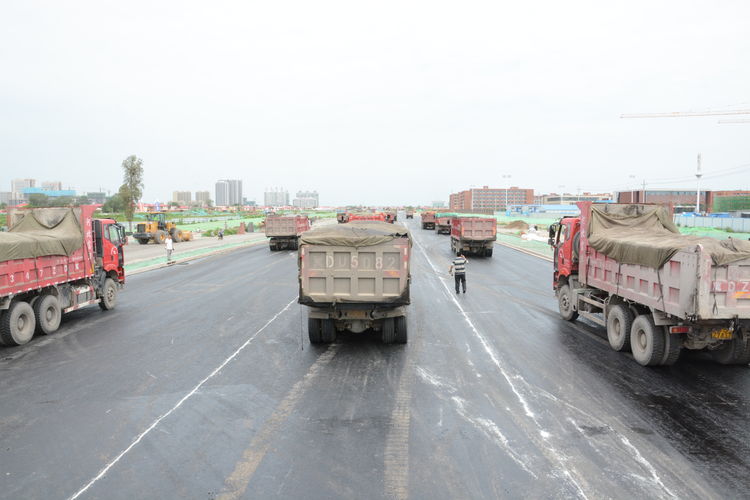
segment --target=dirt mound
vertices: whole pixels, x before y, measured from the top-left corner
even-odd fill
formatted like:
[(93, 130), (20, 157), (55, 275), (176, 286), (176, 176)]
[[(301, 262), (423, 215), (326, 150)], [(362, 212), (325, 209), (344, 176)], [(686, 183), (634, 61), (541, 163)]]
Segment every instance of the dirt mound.
[(529, 225), (525, 222), (521, 220), (515, 220), (506, 225), (505, 224), (505, 229), (524, 230), (524, 231), (529, 229)]

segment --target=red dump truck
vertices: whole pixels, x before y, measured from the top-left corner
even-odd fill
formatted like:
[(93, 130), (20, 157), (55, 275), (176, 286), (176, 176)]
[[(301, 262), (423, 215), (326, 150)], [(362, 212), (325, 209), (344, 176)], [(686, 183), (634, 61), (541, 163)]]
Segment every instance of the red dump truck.
[(104, 311), (115, 307), (117, 291), (125, 282), (123, 246), (126, 242), (124, 228), (113, 219), (92, 219), (96, 206), (89, 205), (75, 208), (46, 208), (13, 211), (9, 216), (9, 232), (0, 233), (0, 341), (7, 346), (21, 345), (30, 341), (35, 333), (52, 334), (60, 327), (61, 315), (97, 303)]
[(386, 222), (386, 215), (382, 213), (354, 213), (349, 215), (348, 222), (355, 221), (375, 221)]
[(295, 216), (270, 216), (266, 218), (265, 225), (265, 234), (269, 239), (269, 246), (271, 251), (287, 249), (297, 250), (298, 246), (298, 241), (301, 234), (310, 229), (311, 225), (309, 219), (306, 215), (297, 215)]
[(339, 212), (336, 217), (338, 223), (347, 223), (349, 220), (349, 214), (345, 212)]
[(467, 217), (453, 217), (451, 220), (451, 248), (452, 252), (457, 254), (460, 252), (469, 253), (481, 256), (491, 257), (493, 253), (494, 243), (497, 238), (497, 221), (493, 218)]
[(434, 230), (436, 223), (436, 213), (432, 211), (421, 212), (421, 219), (422, 229), (427, 229)]
[(436, 229), (437, 234), (451, 234), (451, 222), (452, 216), (446, 216), (438, 214), (436, 217)]
[(406, 210), (406, 219), (413, 219), (414, 217), (414, 210)]
[(750, 357), (750, 242), (732, 239), (722, 240), (682, 235), (674, 225), (668, 209), (659, 205), (602, 204), (580, 202), (581, 217), (566, 217), (550, 228), (550, 242), (554, 250), (554, 287), (562, 319), (573, 321), (580, 315), (606, 328), (610, 346), (617, 351), (631, 350), (636, 361), (644, 366), (669, 365), (677, 361), (682, 349), (705, 350), (720, 364), (748, 364)]
[(310, 342), (315, 344), (334, 342), (338, 332), (346, 330), (357, 333), (370, 329), (380, 332), (383, 343), (407, 343), (406, 307), (410, 302), (410, 270), (411, 240), (407, 230), (402, 224), (391, 224), (378, 221), (365, 221), (339, 225), (325, 225), (309, 231), (302, 236), (299, 252), (299, 303), (309, 307), (308, 328)]

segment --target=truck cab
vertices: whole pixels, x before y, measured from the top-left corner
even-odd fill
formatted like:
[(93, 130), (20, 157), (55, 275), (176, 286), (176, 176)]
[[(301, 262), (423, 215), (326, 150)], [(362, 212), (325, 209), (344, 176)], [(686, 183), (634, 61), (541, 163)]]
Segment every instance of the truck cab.
[(548, 244), (553, 247), (554, 277), (553, 288), (557, 289), (560, 284), (568, 281), (569, 276), (578, 274), (578, 269), (580, 238), (580, 217), (564, 217), (559, 222), (550, 226)]
[(123, 284), (125, 279), (124, 270), (124, 251), (123, 247), (126, 243), (125, 228), (113, 219), (94, 219), (93, 223), (94, 235), (94, 246), (96, 258), (96, 267), (105, 275), (116, 279), (119, 283)]

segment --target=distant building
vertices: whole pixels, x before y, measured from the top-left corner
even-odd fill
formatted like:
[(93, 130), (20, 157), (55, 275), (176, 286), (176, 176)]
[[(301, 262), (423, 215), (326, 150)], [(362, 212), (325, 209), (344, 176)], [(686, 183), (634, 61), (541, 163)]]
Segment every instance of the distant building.
[(24, 195), (23, 190), (27, 188), (36, 187), (36, 179), (15, 179), (11, 181), (11, 196), (10, 200), (9, 205), (16, 205), (28, 202), (28, 197)]
[(32, 194), (40, 194), (45, 195), (49, 197), (75, 197), (77, 194), (75, 190), (47, 190), (42, 188), (34, 187), (23, 188), (22, 192), (28, 200), (28, 196)]
[(196, 191), (195, 194), (195, 201), (199, 204), (203, 206), (208, 205), (208, 204), (210, 200), (210, 192), (208, 191)]
[[(623, 191), (615, 193), (615, 198), (618, 203), (642, 203), (672, 205), (677, 212), (692, 211), (696, 211), (696, 190), (648, 189), (642, 190)], [(698, 211), (706, 211), (707, 206), (706, 202), (709, 195), (708, 191), (701, 191), (700, 208)]]
[(432, 204), (432, 208), (445, 208), (446, 206), (445, 201), (439, 200), (441, 201), (433, 201)]
[(457, 211), (481, 211), (485, 212), (503, 210), (512, 205), (529, 205), (534, 203), (534, 194), (533, 189), (526, 189), (513, 186), (508, 188), (490, 188), (486, 185), (481, 188), (474, 188), (456, 193), (451, 194), (449, 204), (450, 210)]
[(264, 206), (289, 206), (290, 204), (289, 192), (281, 188), (274, 188), (270, 190), (266, 189), (264, 193)]
[(241, 205), (243, 196), (242, 191), (242, 181), (234, 179), (217, 180), (215, 187), (216, 196), (215, 197), (215, 206), (230, 206)]
[(11, 200), (11, 192), (0, 192), (0, 204), (4, 204), (9, 205)]
[(298, 191), (295, 199), (293, 200), (292, 205), (299, 208), (306, 209), (313, 209), (319, 207), (319, 196), (317, 191)]
[(42, 189), (49, 191), (62, 191), (62, 182), (58, 181), (54, 181), (52, 182), (42, 182)]
[(559, 205), (574, 204), (580, 201), (599, 201), (612, 200), (613, 198), (612, 193), (602, 193), (594, 194), (587, 192), (579, 194), (570, 194), (566, 193), (562, 194), (552, 193), (541, 196), (540, 205)]
[(192, 201), (192, 193), (189, 191), (173, 191), (172, 201), (180, 204), (181, 205), (189, 205)]

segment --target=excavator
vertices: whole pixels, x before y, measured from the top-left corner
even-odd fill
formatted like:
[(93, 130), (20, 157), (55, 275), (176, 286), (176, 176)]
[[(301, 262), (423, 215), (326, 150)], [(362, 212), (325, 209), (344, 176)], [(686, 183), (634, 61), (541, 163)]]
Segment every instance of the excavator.
[(185, 231), (178, 229), (174, 223), (170, 221), (166, 221), (166, 214), (163, 212), (150, 212), (146, 214), (147, 222), (136, 224), (136, 232), (132, 235), (140, 244), (145, 245), (152, 241), (157, 244), (161, 244), (165, 242), (167, 237), (171, 238), (173, 242), (189, 241), (193, 239), (192, 231)]

